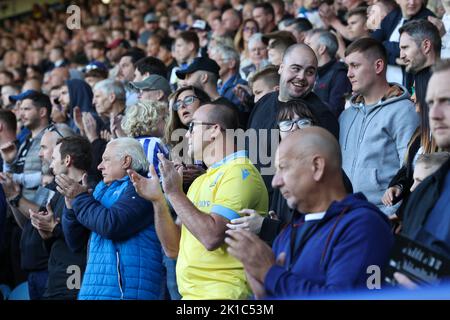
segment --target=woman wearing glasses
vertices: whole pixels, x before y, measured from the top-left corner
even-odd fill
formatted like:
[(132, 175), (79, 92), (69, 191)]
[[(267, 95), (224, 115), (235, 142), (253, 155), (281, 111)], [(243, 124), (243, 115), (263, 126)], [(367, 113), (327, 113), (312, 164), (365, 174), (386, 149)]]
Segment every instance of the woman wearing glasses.
[[(293, 212), (288, 206), (286, 201), (278, 189), (274, 189), (270, 205), (269, 217), (263, 218), (251, 210), (247, 210), (248, 216), (233, 220), (227, 226), (232, 229), (248, 228), (253, 232), (259, 235), (260, 238), (270, 244), (274, 241), (276, 237), (285, 225), (291, 221)], [(319, 125), (319, 123), (303, 100), (297, 99), (284, 103), (280, 103), (277, 118), (277, 126), (279, 130), (281, 140), (285, 139), (293, 132), (307, 127)], [(349, 193), (353, 193), (352, 187), (350, 181), (343, 170), (344, 185)]]
[(187, 130), (190, 122), (192, 121), (192, 117), (195, 111), (203, 104), (210, 102), (211, 100), (207, 93), (201, 89), (191, 86), (188, 86), (180, 88), (169, 96), (170, 111), (168, 122), (165, 127), (164, 139), (166, 144), (172, 147), (182, 142), (186, 131), (177, 133), (176, 130), (181, 129)]
[(248, 46), (248, 42), (251, 36), (259, 31), (258, 25), (256, 21), (252, 19), (245, 19), (240, 28), (237, 32), (234, 39), (234, 44), (235, 48), (240, 54), (240, 64), (245, 66), (251, 64)]

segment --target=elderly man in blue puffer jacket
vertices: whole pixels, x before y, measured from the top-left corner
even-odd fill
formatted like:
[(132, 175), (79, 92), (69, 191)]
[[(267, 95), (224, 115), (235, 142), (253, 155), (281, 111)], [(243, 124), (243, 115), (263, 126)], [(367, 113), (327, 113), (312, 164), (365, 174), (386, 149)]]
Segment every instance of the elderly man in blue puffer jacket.
[(66, 206), (62, 219), (62, 224), (68, 246), (76, 252), (88, 244), (88, 254), (86, 270), (84, 274), (78, 299), (83, 300), (99, 299), (104, 300), (115, 299), (162, 299), (164, 284), (161, 246), (155, 230), (153, 208), (152, 204), (138, 196), (126, 172), (127, 168), (143, 172), (149, 166), (142, 148), (137, 140), (130, 138), (119, 138), (108, 143), (98, 169), (102, 172), (103, 180), (96, 187), (92, 195), (87, 190), (86, 178), (81, 184), (61, 174), (56, 177), (59, 191), (66, 196)]

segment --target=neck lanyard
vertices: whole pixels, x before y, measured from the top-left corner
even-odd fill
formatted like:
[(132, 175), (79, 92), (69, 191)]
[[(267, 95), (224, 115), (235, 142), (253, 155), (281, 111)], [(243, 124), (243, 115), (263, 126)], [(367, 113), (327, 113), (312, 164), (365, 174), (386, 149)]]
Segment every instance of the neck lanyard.
[[(296, 236), (300, 229), (305, 223), (307, 222), (303, 221), (297, 224), (294, 222), (296, 215), (295, 212), (291, 220), (290, 249), (290, 259), (288, 269), (289, 272), (292, 268), (293, 264), (297, 261), (298, 256), (301, 254), (302, 248), (315, 232), (320, 225), (321, 220), (315, 221), (313, 225), (303, 234), (298, 246), (295, 246), (296, 242)], [(322, 257), (321, 261), (323, 260), (325, 253), (327, 249), (332, 236), (336, 228), (337, 224), (344, 214), (351, 208), (345, 207), (339, 214), (328, 236), (326, 241), (324, 250), (322, 253)]]

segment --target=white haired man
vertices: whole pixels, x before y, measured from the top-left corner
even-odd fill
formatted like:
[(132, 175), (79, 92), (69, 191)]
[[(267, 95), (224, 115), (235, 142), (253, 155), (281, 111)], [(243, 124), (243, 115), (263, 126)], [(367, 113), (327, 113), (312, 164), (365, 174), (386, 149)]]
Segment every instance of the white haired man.
[(68, 246), (75, 251), (82, 249), (89, 239), (87, 264), (78, 299), (84, 300), (99, 299), (103, 300), (134, 299), (158, 299), (162, 297), (163, 266), (161, 246), (155, 230), (152, 204), (138, 196), (127, 174), (127, 170), (131, 169), (142, 172), (148, 168), (148, 162), (140, 143), (132, 138), (118, 138), (108, 143), (98, 169), (102, 172), (103, 180), (96, 187), (92, 195), (88, 193), (84, 178), (82, 185), (63, 174), (56, 177), (59, 192), (65, 195), (66, 205), (62, 222)]

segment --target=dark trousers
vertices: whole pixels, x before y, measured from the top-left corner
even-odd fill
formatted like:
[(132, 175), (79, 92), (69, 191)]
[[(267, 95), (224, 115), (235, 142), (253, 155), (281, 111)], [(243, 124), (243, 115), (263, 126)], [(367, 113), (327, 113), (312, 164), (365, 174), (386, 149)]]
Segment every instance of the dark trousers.
[(48, 271), (46, 270), (41, 270), (43, 271), (39, 271), (29, 272), (28, 277), (28, 285), (30, 300), (40, 300), (44, 294), (46, 290), (48, 277)]

